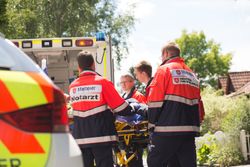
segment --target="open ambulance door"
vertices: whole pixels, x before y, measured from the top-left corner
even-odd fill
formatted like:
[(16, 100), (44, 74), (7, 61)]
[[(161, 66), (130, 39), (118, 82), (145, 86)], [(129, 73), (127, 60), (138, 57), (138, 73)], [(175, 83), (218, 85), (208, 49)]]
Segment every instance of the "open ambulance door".
[(111, 52), (111, 47), (110, 40), (106, 38), (102, 38), (102, 41), (96, 37), (76, 37), (72, 38), (56, 38), (36, 39), (32, 39), (12, 40), (13, 43), (22, 50), (35, 62), (46, 71), (51, 80), (67, 94), (69, 85), (72, 81), (78, 77), (78, 66), (76, 58), (79, 52), (83, 51), (87, 51), (93, 54), (95, 60), (96, 66), (96, 71), (104, 77), (114, 82), (114, 63)]

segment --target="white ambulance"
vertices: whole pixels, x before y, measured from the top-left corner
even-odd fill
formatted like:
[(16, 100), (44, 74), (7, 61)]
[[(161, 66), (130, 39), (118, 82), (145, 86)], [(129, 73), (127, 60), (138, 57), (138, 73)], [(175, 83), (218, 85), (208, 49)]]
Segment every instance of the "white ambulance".
[(86, 51), (91, 52), (94, 56), (96, 64), (96, 71), (104, 77), (114, 82), (114, 62), (111, 53), (111, 42), (110, 38), (106, 37), (104, 33), (97, 33), (95, 37), (74, 37), (52, 38), (24, 39), (12, 39), (11, 41), (19, 48), (24, 52), (35, 62), (46, 71), (48, 75), (58, 87), (62, 89), (66, 93), (68, 93), (68, 88), (70, 83), (77, 77), (78, 73), (78, 67), (76, 59), (77, 54), (81, 51)]

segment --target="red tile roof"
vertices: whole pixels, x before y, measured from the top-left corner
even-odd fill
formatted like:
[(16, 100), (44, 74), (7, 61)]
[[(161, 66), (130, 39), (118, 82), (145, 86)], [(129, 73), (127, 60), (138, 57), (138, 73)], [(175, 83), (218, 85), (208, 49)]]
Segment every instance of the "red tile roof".
[(244, 71), (240, 72), (231, 72), (227, 74), (227, 76), (220, 77), (219, 80), (218, 87), (223, 90), (225, 94), (229, 94), (237, 91), (249, 82), (250, 82), (250, 71)]
[(222, 76), (224, 77), (220, 77), (219, 80), (219, 86), (218, 86), (221, 90), (222, 88), (224, 92), (227, 92), (227, 87), (228, 77), (226, 76)]
[(237, 96), (243, 94), (250, 94), (250, 82), (249, 82), (246, 84), (245, 85), (235, 92), (229, 95), (229, 96), (234, 97), (232, 96)]

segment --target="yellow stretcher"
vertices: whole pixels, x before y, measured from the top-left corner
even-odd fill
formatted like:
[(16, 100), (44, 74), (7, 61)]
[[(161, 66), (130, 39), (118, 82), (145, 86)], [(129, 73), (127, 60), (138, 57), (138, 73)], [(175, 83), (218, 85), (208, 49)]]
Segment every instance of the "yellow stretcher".
[[(148, 131), (148, 121), (144, 120), (142, 120), (136, 123), (132, 124), (127, 122), (116, 120), (115, 125), (118, 135), (118, 143), (114, 148), (114, 160), (116, 167), (128, 167), (128, 163), (133, 159), (137, 157), (138, 148), (139, 149), (143, 149), (147, 147), (148, 143), (149, 136)], [(70, 125), (70, 130), (72, 133), (73, 125), (73, 111), (70, 105), (68, 105), (68, 114)]]
[(134, 158), (136, 158), (138, 149), (142, 148), (146, 148), (148, 143), (148, 121), (141, 121), (140, 123), (136, 124), (130, 124), (126, 122), (116, 121), (115, 124), (118, 135), (118, 145), (114, 148), (115, 158), (114, 156), (116, 166), (121, 167), (128, 167), (128, 163)]

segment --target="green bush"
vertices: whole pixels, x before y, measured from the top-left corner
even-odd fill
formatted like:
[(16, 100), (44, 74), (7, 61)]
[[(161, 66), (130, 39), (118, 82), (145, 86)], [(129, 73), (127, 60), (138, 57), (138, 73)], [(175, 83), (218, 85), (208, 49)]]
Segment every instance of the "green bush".
[[(206, 134), (203, 138), (203, 144), (198, 144), (197, 151), (197, 155), (198, 163), (201, 164), (213, 165), (214, 163), (218, 164), (222, 166), (228, 166), (241, 164), (243, 161), (242, 154), (240, 150), (240, 145), (239, 140), (240, 130), (244, 129), (250, 133), (250, 100), (245, 96), (231, 98), (226, 96), (222, 96), (221, 91), (216, 91), (211, 88), (207, 88), (203, 90), (202, 95), (206, 116), (205, 114), (205, 119), (202, 125), (202, 129), (201, 134)], [(223, 131), (226, 137), (222, 144), (216, 140), (212, 134), (217, 131)]]
[(213, 133), (217, 131), (222, 129), (221, 126), (222, 121), (226, 116), (228, 112), (233, 111), (231, 106), (234, 105), (234, 99), (229, 98), (221, 95), (221, 91), (215, 91), (214, 89), (210, 88), (205, 88), (202, 93), (202, 97), (204, 105), (205, 111), (205, 119), (202, 125), (202, 129), (201, 133), (204, 134), (210, 131), (211, 132)]
[(215, 149), (216, 151), (217, 146), (216, 139), (213, 134), (208, 133), (201, 137), (196, 139), (196, 143), (197, 161), (198, 165), (202, 165), (206, 164), (210, 166), (214, 164), (216, 162), (217, 158), (216, 157), (215, 158), (213, 153)]
[(218, 146), (216, 151), (215, 149), (214, 156), (219, 158), (217, 158), (217, 163), (221, 165), (222, 166), (227, 166), (225, 167), (236, 165), (242, 164), (242, 163), (244, 160), (241, 152), (239, 146), (239, 140), (236, 140), (232, 138), (228, 138), (230, 139), (222, 145)]
[(202, 165), (208, 162), (210, 158), (210, 155), (212, 151), (212, 147), (211, 149), (207, 144), (203, 144), (202, 147), (197, 150), (197, 160), (199, 165)]
[(230, 135), (234, 137), (238, 137), (240, 133), (240, 130), (244, 129), (245, 130), (249, 132), (250, 132), (250, 100), (245, 97), (239, 97), (234, 99), (234, 103), (232, 106), (232, 112), (228, 112), (227, 116), (222, 120), (222, 130), (226, 132)]
[(241, 164), (243, 162), (243, 158), (239, 148), (239, 140), (232, 138), (228, 136), (224, 133), (220, 131), (219, 131), (214, 134), (207, 133), (202, 137), (196, 139), (197, 157), (197, 161), (199, 165), (215, 166), (215, 164), (219, 165), (220, 166), (229, 166)]
[(232, 132), (232, 134), (242, 129), (244, 129), (248, 131), (250, 131), (250, 100), (245, 96), (238, 97), (232, 98), (224, 96), (221, 95), (221, 91), (215, 91), (214, 89), (210, 88), (206, 88), (202, 93), (202, 98), (204, 103), (205, 113), (205, 119), (202, 125), (202, 134), (206, 134), (209, 131), (213, 133), (219, 130), (222, 130), (231, 134)]

